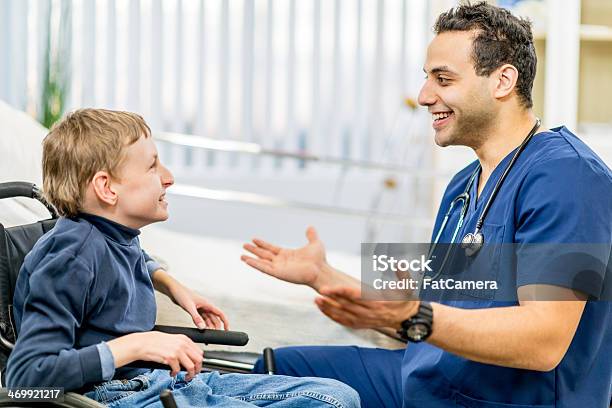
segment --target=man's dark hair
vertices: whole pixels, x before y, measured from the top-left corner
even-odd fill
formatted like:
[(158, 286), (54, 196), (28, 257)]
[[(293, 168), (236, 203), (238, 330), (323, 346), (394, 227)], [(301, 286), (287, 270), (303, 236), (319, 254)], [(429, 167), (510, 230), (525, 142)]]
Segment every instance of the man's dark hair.
[(531, 93), (536, 72), (537, 61), (530, 21), (513, 15), (508, 10), (482, 2), (473, 5), (468, 2), (444, 13), (439, 16), (434, 26), (434, 32), (438, 34), (451, 31), (476, 31), (473, 43), (473, 58), (476, 74), (480, 76), (488, 76), (496, 69), (505, 64), (510, 64), (517, 68), (519, 74), (516, 87), (518, 94), (525, 108), (531, 108), (533, 105)]

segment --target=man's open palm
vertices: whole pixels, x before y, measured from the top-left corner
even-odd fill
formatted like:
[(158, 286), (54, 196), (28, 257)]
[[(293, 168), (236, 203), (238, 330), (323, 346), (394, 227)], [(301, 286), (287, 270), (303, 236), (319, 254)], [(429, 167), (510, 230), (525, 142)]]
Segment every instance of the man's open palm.
[(306, 235), (308, 242), (306, 246), (296, 249), (285, 249), (256, 238), (252, 243), (245, 244), (243, 248), (255, 256), (242, 255), (240, 259), (250, 266), (274, 277), (288, 282), (313, 286), (321, 271), (326, 262), (325, 251), (323, 244), (318, 237), (316, 230), (310, 226), (306, 231)]

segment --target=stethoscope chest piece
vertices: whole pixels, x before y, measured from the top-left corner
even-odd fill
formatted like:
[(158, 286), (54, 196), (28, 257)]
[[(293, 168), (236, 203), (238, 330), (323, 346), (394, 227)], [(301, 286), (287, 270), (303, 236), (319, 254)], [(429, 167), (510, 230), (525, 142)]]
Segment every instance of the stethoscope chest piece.
[(462, 240), (461, 246), (465, 251), (466, 256), (471, 257), (475, 255), (482, 247), (484, 243), (484, 235), (480, 232), (476, 232), (472, 233), (467, 233)]

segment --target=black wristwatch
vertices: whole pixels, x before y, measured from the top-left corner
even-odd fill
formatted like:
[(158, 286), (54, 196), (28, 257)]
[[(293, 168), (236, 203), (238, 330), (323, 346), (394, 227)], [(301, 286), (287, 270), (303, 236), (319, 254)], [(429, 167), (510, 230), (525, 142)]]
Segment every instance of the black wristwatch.
[(403, 340), (413, 342), (421, 342), (427, 339), (431, 335), (433, 324), (433, 310), (429, 302), (421, 301), (417, 313), (409, 319), (404, 320), (401, 324), (401, 329), (397, 331)]

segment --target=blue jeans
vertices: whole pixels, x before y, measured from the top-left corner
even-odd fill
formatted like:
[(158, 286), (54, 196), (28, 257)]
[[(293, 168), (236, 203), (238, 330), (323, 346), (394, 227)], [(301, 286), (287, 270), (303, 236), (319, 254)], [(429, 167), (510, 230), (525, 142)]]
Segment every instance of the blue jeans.
[(134, 407), (146, 407), (163, 408), (159, 396), (163, 390), (170, 389), (173, 393), (178, 408), (199, 407), (237, 407), (272, 406), (276, 408), (315, 407), (351, 408), (360, 406), (359, 396), (352, 388), (340, 382), (328, 379), (308, 378), (246, 374), (229, 374), (221, 375), (217, 372), (201, 373), (188, 382), (184, 381), (185, 373), (181, 372), (175, 377), (169, 376), (169, 371), (155, 370), (128, 380), (112, 380), (97, 386), (84, 395), (113, 408)]

